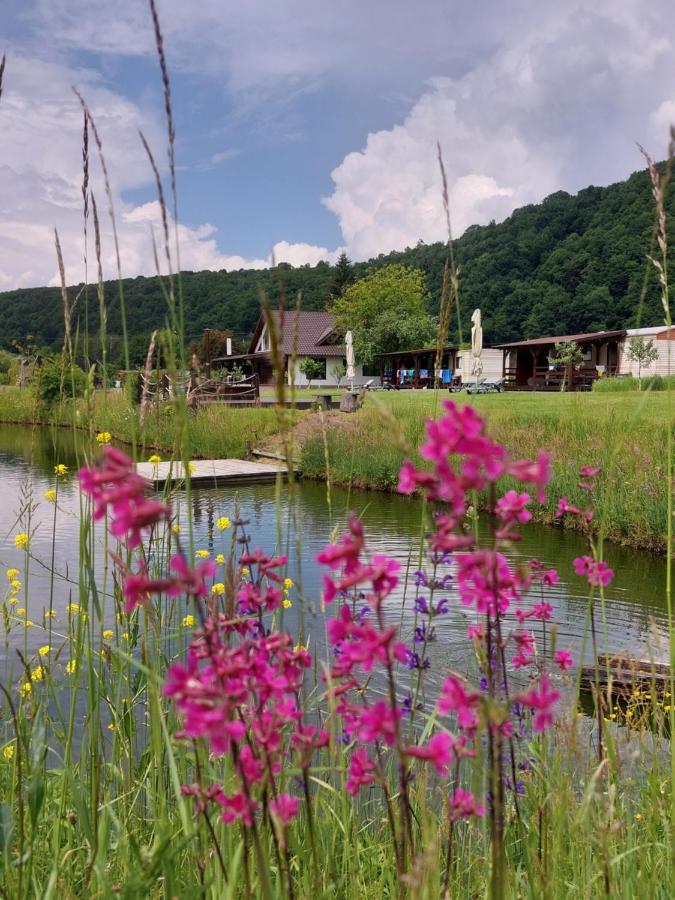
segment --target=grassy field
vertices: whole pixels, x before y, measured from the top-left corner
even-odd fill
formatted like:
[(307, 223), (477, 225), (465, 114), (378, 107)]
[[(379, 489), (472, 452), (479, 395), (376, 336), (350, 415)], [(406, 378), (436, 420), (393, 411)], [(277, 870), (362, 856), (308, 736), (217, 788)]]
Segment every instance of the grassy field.
[[(491, 433), (517, 457), (535, 456), (540, 447), (552, 453), (554, 474), (549, 493), (549, 501), (541, 516), (544, 521), (552, 519), (558, 496), (566, 495), (571, 502), (585, 502), (584, 494), (577, 487), (579, 465), (602, 465), (602, 524), (606, 537), (625, 544), (661, 550), (664, 545), (667, 500), (664, 480), (668, 423), (673, 421), (673, 401), (667, 393), (613, 393), (569, 394), (524, 392), (477, 396), (454, 395), (458, 403), (471, 402), (486, 416)], [(419, 460), (415, 449), (424, 439), (424, 421), (438, 412), (448, 393), (436, 396), (431, 392), (395, 392), (369, 395), (361, 411), (346, 419), (343, 427), (332, 427), (323, 434), (319, 431), (302, 443), (302, 468), (306, 477), (326, 479), (326, 445), (330, 479), (333, 483), (380, 490), (395, 490), (401, 464), (405, 458)]]

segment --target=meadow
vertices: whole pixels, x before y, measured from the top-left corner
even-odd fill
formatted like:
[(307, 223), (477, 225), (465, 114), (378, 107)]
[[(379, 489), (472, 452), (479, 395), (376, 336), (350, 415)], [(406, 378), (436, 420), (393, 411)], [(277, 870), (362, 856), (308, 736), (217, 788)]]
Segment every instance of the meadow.
[[(584, 493), (577, 487), (579, 466), (591, 464), (602, 467), (602, 525), (605, 538), (644, 549), (664, 550), (667, 527), (667, 492), (663, 482), (667, 466), (668, 422), (672, 422), (672, 399), (668, 393), (637, 392), (572, 394), (512, 392), (467, 398), (465, 394), (454, 395), (457, 403), (471, 403), (488, 418), (492, 434), (520, 455), (531, 456), (542, 446), (552, 454), (552, 497), (565, 496), (580, 503)], [(301, 454), (304, 477), (328, 479), (333, 483), (367, 489), (395, 491), (400, 467), (407, 457), (418, 461), (417, 450), (424, 433), (424, 421), (439, 411), (447, 393), (436, 396), (433, 392), (392, 392), (369, 395), (363, 408), (343, 427), (320, 429), (302, 442)], [(536, 512), (537, 521), (552, 523), (556, 500), (549, 501)]]

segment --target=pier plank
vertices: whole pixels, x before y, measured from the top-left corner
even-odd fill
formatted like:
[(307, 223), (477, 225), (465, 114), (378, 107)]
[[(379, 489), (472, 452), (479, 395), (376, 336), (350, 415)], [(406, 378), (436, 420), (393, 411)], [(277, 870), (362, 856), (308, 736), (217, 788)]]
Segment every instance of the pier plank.
[[(281, 463), (265, 462), (266, 463), (235, 459), (220, 459), (218, 460), (196, 460), (192, 462), (191, 484), (218, 486), (232, 484), (275, 482), (278, 475), (287, 475), (287, 467)], [(146, 462), (137, 463), (137, 473), (160, 487), (168, 483), (174, 484), (184, 480), (184, 471), (182, 463), (177, 461), (164, 461), (157, 464)]]

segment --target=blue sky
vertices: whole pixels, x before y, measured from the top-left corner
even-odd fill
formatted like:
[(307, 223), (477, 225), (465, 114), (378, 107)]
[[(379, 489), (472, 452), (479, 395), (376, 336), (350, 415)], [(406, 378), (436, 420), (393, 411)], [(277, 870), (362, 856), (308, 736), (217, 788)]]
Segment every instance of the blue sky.
[[(192, 6), (178, 0), (157, 0), (170, 68), (176, 121), (181, 251), (183, 268), (232, 268), (268, 265), (272, 254), (296, 264), (334, 258), (344, 248), (355, 260), (445, 236), (434, 144), (441, 140), (448, 173), (454, 232), (507, 215), (517, 206), (540, 200), (550, 192), (619, 180), (641, 165), (635, 140), (662, 156), (671, 119), (675, 119), (675, 71), (672, 18), (667, 0), (655, 0), (647, 7), (638, 0), (509, 0), (419, 0), (414, 4), (401, 0), (204, 0)], [(70, 282), (84, 277), (81, 211), (80, 114), (69, 87), (77, 83), (97, 117), (111, 171), (125, 275), (154, 272), (151, 231), (160, 223), (153, 182), (136, 133), (141, 126), (165, 172), (163, 100), (146, 0), (5, 0), (0, 28), (0, 49), (8, 55), (0, 122), (0, 289), (54, 282), (53, 227), (58, 227)], [(107, 217), (104, 222), (104, 275), (114, 277), (114, 257)], [(91, 183), (101, 207), (106, 208), (100, 177), (93, 166)]]

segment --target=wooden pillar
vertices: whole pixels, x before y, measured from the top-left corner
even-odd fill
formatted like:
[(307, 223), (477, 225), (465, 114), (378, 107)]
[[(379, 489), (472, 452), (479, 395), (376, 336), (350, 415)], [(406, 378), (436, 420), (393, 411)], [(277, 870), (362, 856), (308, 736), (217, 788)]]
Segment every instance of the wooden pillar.
[(419, 387), (420, 375), (419, 376), (420, 366), (420, 359), (419, 354), (414, 354), (413, 357), (414, 372), (413, 379), (413, 387)]
[(530, 347), (530, 351), (532, 358), (532, 370), (533, 386), (533, 390), (537, 391), (537, 375), (536, 371), (537, 365), (537, 351), (531, 348)]

